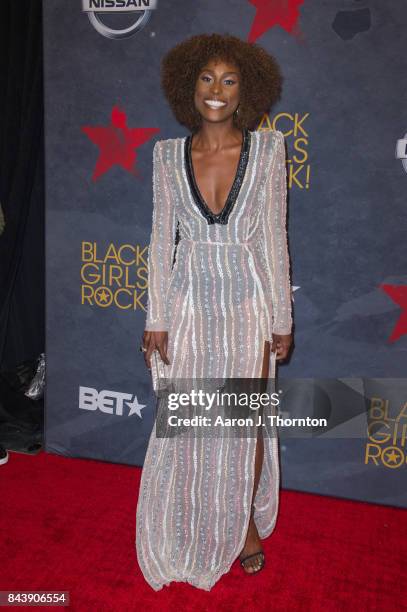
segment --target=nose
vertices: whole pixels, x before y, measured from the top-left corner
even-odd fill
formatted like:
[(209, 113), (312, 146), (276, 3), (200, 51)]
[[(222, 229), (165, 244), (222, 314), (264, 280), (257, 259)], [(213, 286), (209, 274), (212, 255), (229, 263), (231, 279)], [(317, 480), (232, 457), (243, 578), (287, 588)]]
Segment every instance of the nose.
[(216, 81), (214, 80), (211, 90), (214, 95), (218, 95), (221, 89), (220, 84)]

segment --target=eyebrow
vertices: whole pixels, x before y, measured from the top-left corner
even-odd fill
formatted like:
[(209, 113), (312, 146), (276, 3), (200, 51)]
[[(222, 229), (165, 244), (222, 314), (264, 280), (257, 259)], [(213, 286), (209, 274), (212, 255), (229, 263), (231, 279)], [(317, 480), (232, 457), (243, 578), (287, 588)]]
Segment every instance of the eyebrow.
[[(235, 71), (226, 71), (228, 72), (224, 72), (223, 75), (234, 74), (238, 75), (239, 74)], [(211, 72), (213, 73), (214, 71), (208, 68), (204, 68), (200, 71), (203, 72)]]

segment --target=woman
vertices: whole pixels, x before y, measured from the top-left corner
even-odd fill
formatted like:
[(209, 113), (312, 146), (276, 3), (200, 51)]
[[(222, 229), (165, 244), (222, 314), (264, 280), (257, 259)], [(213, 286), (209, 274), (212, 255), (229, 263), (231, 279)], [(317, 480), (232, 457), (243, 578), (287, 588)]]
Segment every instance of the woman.
[[(178, 121), (190, 130), (189, 136), (157, 141), (153, 155), (154, 214), (149, 252), (149, 286), (147, 319), (142, 345), (147, 366), (151, 369), (153, 350), (159, 353), (169, 378), (267, 378), (273, 370), (272, 359), (285, 360), (292, 343), (291, 293), (286, 228), (286, 177), (284, 135), (278, 130), (251, 131), (280, 96), (282, 78), (276, 60), (260, 47), (229, 35), (214, 34), (194, 36), (169, 50), (162, 63), (162, 87)], [(238, 557), (246, 574), (254, 574), (264, 567), (264, 554), (261, 541), (274, 530), (278, 506), (279, 475), (277, 438), (273, 437), (211, 438), (158, 437), (154, 424), (143, 469), (137, 513), (136, 544), (139, 563), (147, 582), (157, 591), (172, 581), (184, 581), (208, 591)], [(175, 249), (177, 224), (180, 238)]]

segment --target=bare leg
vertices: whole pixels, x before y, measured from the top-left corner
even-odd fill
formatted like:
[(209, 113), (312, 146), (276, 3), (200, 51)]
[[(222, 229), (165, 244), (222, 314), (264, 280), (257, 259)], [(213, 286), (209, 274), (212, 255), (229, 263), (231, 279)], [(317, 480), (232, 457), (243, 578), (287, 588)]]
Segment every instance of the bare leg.
[[(252, 512), (251, 514), (249, 525), (245, 544), (240, 556), (242, 558), (263, 550)], [(264, 443), (261, 430), (259, 427), (256, 444), (255, 467), (254, 484), (253, 488), (252, 503), (253, 504), (256, 494), (261, 474), (264, 454)], [(262, 370), (261, 378), (267, 379), (269, 369), (270, 349), (271, 349), (270, 342), (265, 340)], [(260, 568), (262, 561), (262, 555), (258, 555), (250, 559), (244, 563), (244, 568), (247, 573), (252, 573)]]

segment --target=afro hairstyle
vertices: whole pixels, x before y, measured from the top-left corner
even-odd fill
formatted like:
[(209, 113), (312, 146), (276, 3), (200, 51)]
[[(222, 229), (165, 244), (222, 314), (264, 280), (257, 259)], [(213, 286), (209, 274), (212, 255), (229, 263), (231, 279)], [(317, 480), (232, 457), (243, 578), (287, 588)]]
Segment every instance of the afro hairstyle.
[(233, 116), (236, 127), (253, 129), (260, 120), (281, 97), (283, 79), (279, 65), (274, 57), (263, 48), (255, 43), (250, 43), (230, 34), (211, 33), (192, 36), (171, 48), (161, 60), (161, 87), (175, 117), (180, 124), (186, 126), (191, 132), (195, 132), (200, 128), (202, 119), (194, 104), (195, 87), (199, 74), (209, 60), (218, 59), (237, 65), (241, 74), (239, 114)]

